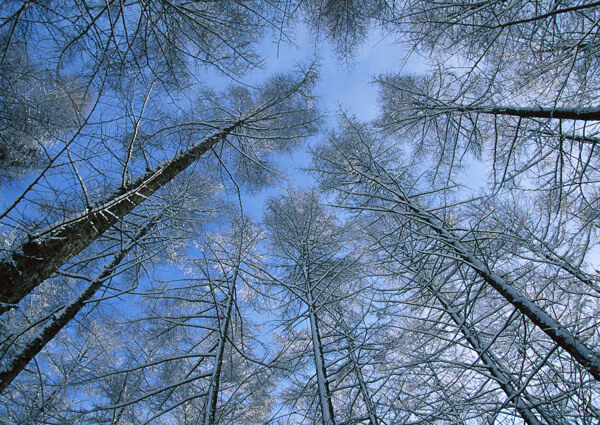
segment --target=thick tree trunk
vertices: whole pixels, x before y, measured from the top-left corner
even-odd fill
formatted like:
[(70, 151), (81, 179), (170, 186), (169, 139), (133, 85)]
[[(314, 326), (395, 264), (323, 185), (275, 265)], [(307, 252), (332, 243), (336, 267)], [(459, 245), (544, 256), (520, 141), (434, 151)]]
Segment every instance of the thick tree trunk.
[(128, 253), (149, 230), (156, 223), (152, 221), (141, 229), (133, 239), (106, 265), (101, 273), (89, 283), (87, 287), (76, 297), (58, 311), (52, 315), (47, 324), (41, 325), (41, 327), (24, 345), (19, 352), (13, 355), (0, 369), (0, 392), (2, 392), (27, 365), (58, 333), (83, 307), (86, 301), (92, 298), (93, 296), (108, 278), (112, 276), (115, 270)]
[(99, 206), (82, 214), (55, 225), (51, 228), (31, 238), (9, 257), (0, 261), (0, 314), (18, 302), (69, 260), (85, 248), (147, 198), (174, 178), (239, 126), (241, 122), (239, 121), (211, 135), (200, 143), (175, 157), (165, 164), (145, 174), (122, 190), (112, 194)]

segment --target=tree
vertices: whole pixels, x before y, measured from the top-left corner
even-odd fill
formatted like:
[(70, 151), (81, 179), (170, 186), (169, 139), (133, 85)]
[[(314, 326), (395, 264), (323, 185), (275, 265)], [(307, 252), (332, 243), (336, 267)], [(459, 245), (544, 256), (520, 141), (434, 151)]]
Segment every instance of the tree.
[(0, 372), (0, 391), (4, 390), (25, 367), (43, 348), (68, 322), (74, 318), (83, 307), (114, 274), (116, 269), (124, 259), (156, 223), (157, 217), (143, 226), (121, 249), (97, 276), (90, 279), (87, 287), (77, 296), (49, 316), (41, 320), (44, 325), (34, 327), (34, 332), (16, 353), (11, 353), (10, 360), (5, 362)]
[[(424, 244), (420, 249), (432, 262), (435, 257), (444, 258), (456, 267), (463, 268), (476, 280), (480, 279), (487, 286), (495, 291), (512, 307), (530, 321), (554, 343), (556, 348), (563, 349), (597, 380), (599, 375), (596, 369), (597, 355), (577, 332), (579, 320), (572, 322), (576, 327), (567, 326), (569, 315), (577, 313), (573, 311), (556, 311), (566, 320), (562, 324), (516, 288), (522, 282), (518, 271), (514, 270), (521, 262), (512, 262), (513, 270), (509, 269), (511, 262), (507, 257), (515, 250), (515, 244), (506, 244), (502, 233), (487, 232), (479, 229), (484, 227), (485, 220), (475, 214), (475, 222), (460, 224), (460, 219), (466, 220), (464, 212), (448, 203), (444, 190), (428, 189), (419, 192), (420, 183), (400, 161), (401, 153), (368, 128), (348, 119), (343, 132), (330, 138), (329, 145), (325, 145), (315, 152), (315, 169), (320, 173), (323, 186), (337, 192), (339, 206), (355, 211), (370, 211), (382, 217), (397, 217), (401, 227), (413, 223), (418, 227), (413, 231)], [(559, 284), (566, 285), (565, 281), (541, 281), (542, 288)], [(405, 243), (398, 234), (393, 244), (399, 248)], [(387, 229), (385, 235), (392, 235), (404, 227)], [(494, 263), (502, 269), (502, 276), (493, 272)], [(442, 218), (430, 210), (441, 211)], [(511, 275), (516, 279), (513, 283), (508, 280)], [(433, 203), (437, 194), (439, 199), (437, 204)], [(487, 251), (486, 246), (493, 246), (493, 250)], [(432, 203), (424, 205), (428, 197)], [(475, 253), (480, 253), (482, 259)]]
[(504, 186), (516, 190), (529, 190), (532, 183), (541, 191), (553, 193), (559, 204), (590, 210), (595, 198), (593, 183), (598, 177), (595, 162), (598, 126), (598, 54), (593, 49), (598, 8), (596, 3), (582, 2), (492, 2), (476, 6), (460, 1), (441, 4), (433, 2), (407, 2), (398, 10), (393, 24), (415, 50), (432, 56), (433, 67), (426, 76), (413, 76), (403, 72), (379, 77), (383, 110), (380, 126), (410, 142), (416, 152), (434, 161), (442, 179), (456, 180), (460, 168), (479, 160), (488, 173), (493, 187), (498, 190)]
[[(6, 307), (18, 302), (56, 269), (91, 243), (98, 237), (208, 151), (219, 151), (219, 144), (230, 144), (242, 160), (241, 165), (246, 160), (254, 162), (261, 161), (260, 152), (291, 149), (291, 144), (309, 135), (314, 129), (318, 119), (307, 92), (314, 81), (315, 74), (310, 70), (295, 80), (283, 77), (275, 78), (265, 85), (257, 100), (253, 101), (244, 90), (239, 94), (245, 97), (240, 100), (247, 104), (248, 110), (241, 115), (230, 117), (218, 130), (208, 134), (200, 141), (156, 168), (149, 170), (131, 183), (126, 184), (78, 214), (52, 225), (35, 235), (29, 235), (27, 241), (13, 251), (8, 258), (3, 259), (0, 266), (2, 279), (0, 300)], [(197, 127), (210, 127), (210, 123), (193, 123)], [(225, 142), (228, 136), (232, 136), (233, 142)]]
[[(19, 102), (19, 108), (30, 111), (25, 121), (49, 121), (44, 125), (53, 130), (49, 135), (43, 127), (27, 131), (28, 160), (20, 156), (24, 164), (34, 157), (28, 153), (38, 152), (42, 141), (54, 147), (48, 150), (46, 164), (33, 181), (0, 216), (7, 233), (12, 238), (32, 240), (17, 242), (19, 254), (5, 253), (2, 295), (0, 302), (13, 305), (65, 262), (95, 239), (95, 227), (100, 235), (120, 217), (160, 187), (239, 126), (245, 112), (224, 110), (222, 104), (217, 114), (231, 117), (226, 122), (195, 116), (186, 123), (170, 112), (160, 114), (168, 121), (159, 126), (157, 121), (143, 115), (153, 101), (162, 105), (162, 111), (189, 109), (189, 104), (174, 102), (174, 91), (198, 92), (198, 84), (190, 79), (199, 63), (236, 76), (258, 63), (252, 47), (265, 26), (276, 25), (278, 9), (259, 3), (225, 2), (108, 4), (101, 2), (45, 5), (9, 3), (2, 6), (2, 66), (15, 71), (6, 74), (6, 78), (22, 74), (28, 69), (41, 69), (37, 74), (44, 76), (42, 91), (60, 91), (46, 100), (28, 85), (35, 83), (33, 77), (21, 78), (13, 88), (24, 93), (9, 102)], [(41, 215), (24, 217), (23, 211), (41, 202), (69, 202), (74, 193), (85, 205), (77, 212), (68, 210), (61, 219), (45, 220)], [(88, 230), (78, 229), (75, 233), (84, 236), (78, 246), (73, 246), (39, 241), (32, 229), (41, 230), (51, 241), (54, 237), (69, 239), (69, 226), (60, 226), (77, 221), (75, 215), (92, 226)], [(165, 135), (179, 132), (178, 137), (190, 137), (195, 128), (198, 146), (187, 155), (175, 156), (192, 147), (188, 144), (168, 146)], [(249, 126), (257, 125), (257, 117), (266, 112), (257, 104), (251, 106), (250, 94), (237, 91), (245, 99)], [(83, 99), (90, 105), (84, 116), (66, 120), (60, 104), (79, 106)], [(152, 142), (170, 151), (163, 161), (173, 160), (168, 168), (152, 164)], [(137, 180), (131, 176), (134, 151), (144, 156), (146, 173)], [(257, 149), (239, 146), (240, 157), (256, 161)], [(75, 189), (67, 195), (63, 194), (64, 187), (55, 183), (53, 173), (68, 181)], [(40, 115), (39, 105), (55, 99), (55, 107)], [(278, 102), (263, 97), (265, 109), (287, 99), (283, 91)], [(113, 187), (114, 191), (97, 196), (94, 189), (99, 185)], [(286, 89), (282, 79), (264, 90)], [(29, 277), (22, 284), (16, 284), (24, 267)], [(112, 172), (122, 177), (117, 186), (108, 175)], [(46, 46), (36, 57), (31, 51), (38, 45)], [(213, 115), (220, 106), (204, 104)], [(314, 76), (311, 70), (304, 81), (310, 85)], [(6, 125), (22, 125), (8, 116)], [(20, 145), (6, 142), (7, 152)], [(292, 116), (266, 117), (283, 120)], [(23, 63), (25, 58), (31, 58), (31, 64)], [(242, 106), (239, 97), (235, 102), (237, 107)], [(69, 85), (80, 87), (75, 92)], [(263, 148), (269, 144), (263, 139)], [(103, 218), (105, 212), (112, 217)], [(122, 134), (120, 128), (129, 130)]]
[(23, 371), (29, 362), (60, 333), (68, 332), (73, 326), (71, 322), (78, 322), (98, 309), (99, 304), (123, 297), (135, 291), (142, 283), (148, 266), (159, 262), (158, 258), (174, 258), (183, 248), (181, 241), (195, 235), (214, 215), (210, 210), (218, 206), (211, 206), (217, 195), (215, 186), (199, 176), (180, 176), (176, 181), (177, 192), (165, 190), (159, 197), (147, 203), (129, 220), (124, 220), (99, 239), (92, 253), (79, 256), (42, 285), (39, 289), (23, 307), (6, 314), (2, 324), (2, 388)]
[[(2, 154), (11, 174), (35, 163), (42, 168), (25, 189), (1, 215), (6, 233), (21, 233), (24, 219), (31, 231), (32, 223), (44, 222), (44, 211), (39, 212), (38, 203), (54, 197), (53, 202), (73, 202), (74, 193), (86, 199), (94, 195), (95, 187), (105, 185), (109, 170), (122, 175), (122, 186), (126, 185), (131, 149), (118, 149), (123, 142), (131, 147), (141, 143), (140, 124), (152, 133), (148, 126), (152, 120), (141, 121), (150, 93), (162, 107), (158, 116), (166, 117), (165, 110), (182, 110), (175, 100), (182, 93), (198, 93), (197, 67), (201, 66), (238, 77), (261, 62), (252, 48), (266, 27), (278, 28), (279, 10), (274, 3), (225, 1), (221, 2), (134, 2), (126, 4), (75, 1), (42, 4), (13, 2), (3, 3), (0, 9), (0, 65), (3, 69), (2, 134)], [(56, 185), (56, 176), (73, 184), (73, 190), (64, 194), (64, 185)], [(164, 127), (173, 129), (176, 122), (169, 122)], [(121, 134), (126, 127), (131, 127), (129, 134)], [(35, 209), (38, 215), (22, 213)], [(141, 87), (142, 99), (136, 92)], [(147, 147), (153, 140), (145, 140)]]
[(293, 194), (286, 200), (280, 201), (272, 200), (265, 219), (271, 233), (274, 246), (282, 252), (288, 269), (286, 286), (304, 305), (309, 322), (310, 343), (312, 347), (321, 418), (323, 425), (331, 425), (335, 423), (330, 384), (327, 374), (321, 330), (321, 321), (319, 311), (337, 289), (334, 283), (339, 272), (336, 268), (336, 258), (331, 258), (332, 250), (325, 250), (338, 242), (334, 238), (337, 229), (329, 230), (331, 222), (319, 209), (316, 196), (312, 194), (299, 194), (298, 200)]
[(367, 301), (368, 281), (352, 235), (357, 229), (351, 222), (342, 223), (320, 203), (317, 191), (307, 192), (290, 192), (282, 199), (271, 199), (265, 217), (265, 223), (269, 232), (272, 251), (280, 253), (275, 257), (276, 283), (283, 291), (284, 320), (281, 324), (284, 333), (292, 336), (287, 356), (297, 361), (310, 356), (314, 372), (308, 382), (298, 382), (303, 388), (296, 394), (290, 393), (290, 404), (294, 405), (303, 397), (312, 396), (311, 388), (316, 388), (318, 404), (320, 408), (320, 421), (325, 424), (336, 423), (349, 423), (366, 420), (372, 425), (378, 424), (377, 411), (370, 386), (366, 379), (364, 359), (377, 349), (373, 346), (367, 347), (369, 338), (374, 336), (373, 330), (364, 321), (369, 322)]
[[(19, 408), (27, 409), (26, 403), (30, 403), (31, 414), (26, 419), (27, 423), (42, 423), (54, 414), (65, 422), (78, 420), (93, 423), (162, 422), (175, 420), (181, 423), (253, 423), (269, 413), (268, 393), (270, 374), (261, 360), (260, 345), (254, 340), (252, 324), (247, 317), (247, 307), (242, 295), (247, 289), (246, 284), (255, 279), (253, 265), (258, 233), (246, 219), (233, 219), (231, 232), (210, 234), (197, 241), (195, 258), (179, 258), (179, 265), (184, 273), (180, 279), (174, 279), (172, 269), (169, 281), (155, 279), (140, 282), (137, 288), (121, 294), (120, 298), (131, 298), (141, 308), (119, 311), (118, 316), (111, 314), (110, 301), (101, 303), (102, 309), (82, 316), (83, 328), (71, 323), (51, 342), (58, 347), (47, 346), (35, 359), (40, 364), (66, 364), (52, 375), (31, 376), (31, 372), (19, 375), (3, 399), (6, 416), (16, 417)], [(53, 392), (62, 405), (53, 406), (47, 399), (43, 406), (35, 406), (40, 392)], [(72, 387), (87, 400), (82, 406), (78, 397), (69, 396)], [(68, 354), (74, 351), (84, 353), (71, 359)], [(86, 341), (92, 331), (86, 327), (94, 327), (93, 338)], [(20, 397), (12, 399), (9, 395), (20, 393)], [(111, 307), (118, 311), (120, 301)], [(85, 338), (74, 338), (78, 332)]]
[[(57, 76), (33, 63), (29, 57), (23, 43), (14, 43), (5, 48), (0, 63), (0, 140), (0, 166), (2, 170), (0, 178), (4, 184), (33, 168), (39, 168), (47, 163), (49, 155), (46, 145), (77, 128), (85, 107), (84, 90), (77, 80), (67, 77)], [(0, 44), (4, 45), (3, 39)]]
[[(600, 415), (600, 353), (600, 286), (597, 274), (598, 86), (598, 2), (568, 1), (345, 1), (77, 1), (5, 2), (0, 7), (0, 176), (20, 191), (7, 194), (6, 209), (0, 215), (0, 416), (9, 423), (180, 424), (315, 424), (462, 423), (589, 424)], [(305, 192), (291, 190), (268, 201), (263, 225), (254, 225), (244, 216), (242, 198), (276, 181), (278, 152), (289, 152), (318, 130), (319, 118), (312, 92), (318, 79), (313, 67), (250, 87), (244, 76), (262, 62), (255, 43), (267, 34), (284, 41), (298, 18), (304, 20), (316, 37), (330, 40), (347, 64), (370, 30), (384, 31), (430, 62), (428, 71), (418, 74), (399, 72), (378, 76), (382, 110), (381, 118), (367, 125), (347, 116), (313, 153), (313, 172), (321, 187)], [(217, 92), (204, 84), (215, 73), (242, 83)], [(487, 176), (477, 182), (470, 171)]]

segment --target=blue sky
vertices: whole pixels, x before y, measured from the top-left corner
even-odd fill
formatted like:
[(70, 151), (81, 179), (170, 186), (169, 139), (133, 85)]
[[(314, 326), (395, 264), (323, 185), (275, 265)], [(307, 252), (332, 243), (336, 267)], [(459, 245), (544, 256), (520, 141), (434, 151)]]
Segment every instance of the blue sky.
[[(373, 78), (383, 73), (402, 70), (410, 72), (415, 72), (423, 68), (422, 64), (413, 60), (404, 65), (406, 53), (393, 36), (388, 36), (376, 30), (371, 31), (366, 40), (360, 43), (351, 62), (345, 62), (337, 56), (329, 40), (315, 42), (315, 37), (307, 26), (300, 22), (296, 26), (290, 38), (294, 44), (283, 41), (277, 44), (277, 34), (267, 35), (258, 47), (264, 58), (263, 69), (256, 69), (239, 81), (249, 85), (257, 84), (275, 74), (289, 72), (316, 59), (319, 65), (320, 77), (315, 93), (319, 98), (319, 108), (325, 113), (325, 120), (322, 132), (290, 155), (278, 155), (277, 162), (286, 175), (286, 179), (278, 182), (259, 193), (244, 196), (245, 210), (254, 220), (261, 220), (264, 203), (267, 198), (281, 192), (289, 185), (304, 186), (311, 184), (311, 178), (300, 170), (310, 163), (309, 147), (318, 144), (327, 130), (335, 127), (337, 113), (342, 110), (365, 121), (375, 119), (378, 113), (377, 90), (372, 83)], [(35, 171), (5, 185), (0, 196), (0, 205), (6, 207), (27, 185), (39, 173)], [(213, 70), (200, 69), (197, 75), (199, 81), (208, 87), (216, 89), (223, 88), (235, 82)]]
[(378, 90), (372, 83), (373, 79), (382, 73), (398, 71), (417, 72), (423, 69), (425, 65), (411, 57), (410, 61), (405, 60), (406, 52), (399, 43), (379, 31), (371, 31), (366, 40), (357, 47), (353, 61), (347, 63), (338, 58), (330, 43), (326, 41), (315, 44), (314, 37), (305, 25), (299, 24), (296, 28), (293, 38), (296, 44), (282, 43), (278, 46), (274, 41), (274, 37), (267, 37), (261, 46), (265, 59), (263, 70), (256, 71), (243, 81), (257, 82), (273, 74), (290, 71), (298, 65), (309, 63), (316, 58), (319, 65), (320, 76), (315, 93), (319, 98), (319, 106), (326, 116), (322, 132), (290, 155), (280, 155), (276, 161), (285, 173), (286, 179), (256, 194), (244, 196), (244, 211), (255, 220), (261, 220), (266, 199), (285, 190), (289, 186), (307, 186), (311, 184), (311, 178), (301, 169), (310, 165), (309, 147), (319, 143), (325, 133), (336, 126), (338, 112), (342, 110), (364, 121), (375, 119), (378, 114)]

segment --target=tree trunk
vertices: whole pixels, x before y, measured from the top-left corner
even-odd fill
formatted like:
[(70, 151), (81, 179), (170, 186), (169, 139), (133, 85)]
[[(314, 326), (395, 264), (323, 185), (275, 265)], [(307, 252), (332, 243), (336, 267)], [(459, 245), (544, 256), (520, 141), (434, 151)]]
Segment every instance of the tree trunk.
[(469, 112), (499, 115), (515, 116), (521, 118), (537, 118), (560, 119), (574, 120), (593, 121), (600, 121), (600, 107), (582, 108), (559, 108), (527, 107), (511, 107), (497, 106), (493, 107), (461, 105), (449, 106), (450, 109), (454, 109), (460, 112)]
[(324, 425), (335, 425), (333, 408), (326, 369), (317, 317), (313, 305), (309, 306), (309, 315), (311, 330), (313, 350), (314, 355), (316, 372), (323, 424)]
[(323, 350), (319, 328), (317, 313), (315, 307), (315, 301), (313, 297), (312, 289), (310, 283), (310, 277), (305, 263), (302, 268), (306, 282), (306, 293), (311, 331), (311, 335), (316, 372), (319, 396), (323, 425), (335, 425), (334, 414), (323, 352)]
[(58, 333), (83, 307), (86, 301), (90, 299), (113, 273), (116, 268), (129, 252), (138, 242), (155, 224), (155, 219), (141, 229), (131, 241), (106, 265), (101, 273), (89, 283), (89, 284), (80, 294), (63, 307), (50, 318), (50, 322), (42, 326), (40, 330), (30, 337), (18, 354), (13, 355), (0, 369), (0, 392), (2, 392), (27, 365)]
[(553, 318), (529, 299), (521, 294), (504, 279), (492, 271), (481, 261), (456, 237), (446, 228), (444, 222), (439, 218), (415, 205), (405, 194), (392, 189), (392, 193), (416, 216), (419, 221), (426, 224), (439, 235), (440, 239), (462, 260), (521, 313), (526, 316), (561, 348), (566, 351), (592, 375), (595, 379), (600, 381), (600, 357)]
[(357, 358), (355, 353), (356, 349), (349, 331), (344, 324), (343, 329), (349, 344), (348, 353), (350, 357), (355, 374), (359, 384), (359, 389), (366, 407), (367, 413), (369, 420), (369, 425), (378, 425), (379, 423), (376, 415), (376, 411), (366, 382)]
[[(524, 421), (529, 425), (541, 425), (538, 419), (532, 411), (530, 405), (535, 406), (535, 402), (528, 400), (528, 395), (524, 390), (519, 394), (509, 375), (505, 374), (501, 369), (498, 361), (495, 357), (488, 349), (483, 347), (477, 336), (467, 324), (465, 319), (455, 310), (450, 306), (447, 300), (428, 284), (427, 288), (441, 304), (446, 314), (448, 314), (472, 348), (478, 355), (482, 362), (504, 392)], [(548, 425), (556, 422), (548, 417), (542, 409), (538, 407), (538, 411), (542, 416)]]
[(137, 206), (159, 189), (169, 182), (234, 130), (241, 125), (241, 120), (233, 124), (207, 137), (201, 142), (152, 171), (145, 174), (123, 189), (112, 194), (99, 206), (87, 212), (57, 224), (51, 228), (31, 238), (8, 258), (0, 260), (0, 314), (17, 303), (70, 259), (84, 249)]
[(238, 269), (236, 267), (228, 295), (226, 313), (221, 331), (216, 355), (215, 362), (205, 406), (204, 413), (203, 425), (215, 425), (215, 421), (220, 384), (220, 378), (223, 362), (223, 357), (228, 333), (230, 325), (235, 289), (235, 282), (237, 278)]

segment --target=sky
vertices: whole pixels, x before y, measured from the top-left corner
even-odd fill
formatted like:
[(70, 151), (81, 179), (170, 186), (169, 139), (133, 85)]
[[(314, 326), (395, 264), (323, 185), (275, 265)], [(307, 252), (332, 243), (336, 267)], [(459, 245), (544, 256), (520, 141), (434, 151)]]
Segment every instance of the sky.
[[(285, 178), (275, 181), (274, 185), (254, 194), (243, 193), (244, 210), (253, 220), (262, 221), (266, 200), (285, 191), (288, 186), (305, 187), (312, 185), (311, 177), (302, 170), (310, 165), (309, 149), (320, 143), (328, 129), (333, 130), (336, 124), (336, 114), (341, 110), (364, 121), (369, 121), (378, 117), (379, 112), (377, 87), (372, 84), (373, 79), (381, 74), (400, 71), (412, 73), (418, 73), (426, 68), (424, 61), (414, 57), (407, 61), (405, 56), (406, 52), (394, 37), (374, 31), (359, 45), (351, 62), (341, 61), (327, 41), (315, 44), (314, 38), (305, 26), (298, 25), (292, 38), (296, 44), (284, 43), (276, 44), (271, 37), (265, 37), (260, 49), (266, 59), (263, 68), (243, 77), (243, 81), (253, 85), (276, 73), (290, 71), (300, 64), (310, 63), (316, 58), (319, 65), (320, 77), (314, 93), (320, 98), (319, 107), (325, 114), (324, 127), (321, 132), (291, 154), (278, 156), (275, 162), (285, 171)], [(129, 304), (131, 297), (125, 297), (114, 301), (122, 311), (137, 314), (137, 305)], [(165, 265), (163, 274), (157, 270), (156, 276), (166, 279), (179, 277), (182, 272), (169, 265)], [(228, 84), (225, 78), (201, 74), (207, 84), (216, 88)], [(259, 322), (266, 317), (273, 316), (269, 310), (263, 317), (258, 313), (249, 315), (251, 319)], [(484, 170), (479, 170), (477, 175), (470, 174), (472, 180), (483, 182), (485, 178)], [(230, 201), (236, 202), (235, 194), (230, 194)], [(263, 341), (268, 342), (268, 335), (262, 335)], [(600, 264), (596, 259), (600, 257), (594, 257), (594, 264)], [(14, 193), (20, 193), (20, 188)]]
[(357, 47), (355, 55), (350, 63), (339, 58), (328, 40), (315, 44), (315, 38), (305, 25), (299, 24), (296, 28), (293, 37), (295, 44), (285, 43), (277, 44), (272, 37), (267, 37), (261, 45), (261, 52), (266, 56), (263, 68), (252, 73), (243, 81), (258, 82), (271, 75), (292, 70), (298, 65), (311, 63), (316, 57), (320, 76), (314, 93), (319, 99), (318, 105), (325, 117), (322, 131), (291, 154), (285, 154), (277, 156), (277, 163), (285, 174), (284, 180), (255, 194), (243, 196), (244, 212), (257, 222), (262, 219), (265, 203), (268, 198), (284, 191), (291, 185), (298, 187), (310, 187), (313, 179), (302, 170), (310, 165), (309, 149), (320, 143), (324, 134), (335, 128), (339, 111), (343, 111), (364, 121), (370, 121), (378, 117), (378, 91), (372, 80), (382, 73), (403, 71), (408, 72), (418, 72), (424, 68), (423, 63), (413, 58), (405, 60), (406, 52), (393, 37), (388, 37), (380, 31), (372, 30), (364, 41)]
[[(316, 38), (306, 24), (298, 23), (289, 38), (293, 43), (284, 41), (277, 43), (277, 36), (267, 35), (259, 45), (259, 50), (264, 58), (264, 66), (243, 77), (240, 82), (251, 85), (259, 83), (273, 75), (292, 71), (299, 66), (309, 64), (316, 59), (320, 76), (314, 93), (319, 99), (318, 106), (325, 116), (322, 131), (291, 154), (280, 154), (276, 156), (275, 161), (283, 172), (283, 178), (258, 193), (243, 193), (243, 211), (256, 221), (261, 221), (266, 201), (269, 197), (283, 193), (288, 186), (308, 187), (313, 183), (312, 178), (302, 170), (310, 165), (310, 149), (322, 141), (323, 135), (335, 128), (338, 112), (343, 111), (364, 121), (375, 119), (378, 114), (378, 92), (372, 82), (375, 77), (383, 73), (403, 70), (409, 72), (417, 72), (425, 66), (416, 60), (405, 61), (406, 52), (393, 36), (388, 36), (377, 30), (372, 30), (364, 41), (357, 46), (354, 56), (350, 62), (339, 58), (329, 40), (315, 42)], [(21, 193), (38, 173), (34, 171), (29, 175), (25, 175), (6, 186), (0, 195), (0, 206), (6, 207)], [(228, 77), (206, 69), (197, 76), (208, 86), (215, 89), (224, 88), (231, 84), (239, 84)], [(230, 194), (231, 201), (237, 201), (235, 194)]]
[[(249, 74), (243, 81), (257, 84), (273, 74), (290, 71), (299, 65), (310, 63), (316, 58), (319, 66), (319, 79), (314, 93), (319, 99), (318, 105), (325, 117), (322, 131), (291, 154), (281, 154), (276, 156), (276, 162), (284, 174), (281, 180), (257, 193), (242, 194), (244, 212), (257, 222), (262, 220), (266, 201), (271, 197), (284, 193), (289, 186), (307, 188), (314, 184), (313, 178), (302, 170), (310, 166), (310, 149), (318, 145), (329, 131), (335, 130), (339, 113), (342, 111), (365, 122), (377, 119), (379, 115), (378, 88), (372, 81), (382, 74), (398, 72), (409, 73), (421, 73), (427, 70), (427, 59), (413, 55), (407, 58), (407, 52), (394, 35), (386, 34), (376, 29), (371, 30), (364, 41), (358, 45), (351, 61), (340, 59), (329, 40), (317, 42), (307, 26), (300, 23), (296, 27), (292, 38), (295, 44), (282, 43), (278, 46), (273, 37), (266, 37), (261, 46), (261, 52), (265, 58), (264, 67)], [(478, 164), (474, 163), (469, 167), (465, 165), (465, 172), (460, 176), (456, 180), (473, 190), (464, 192), (467, 197), (486, 187), (487, 171)], [(226, 85), (224, 79), (217, 85)]]

